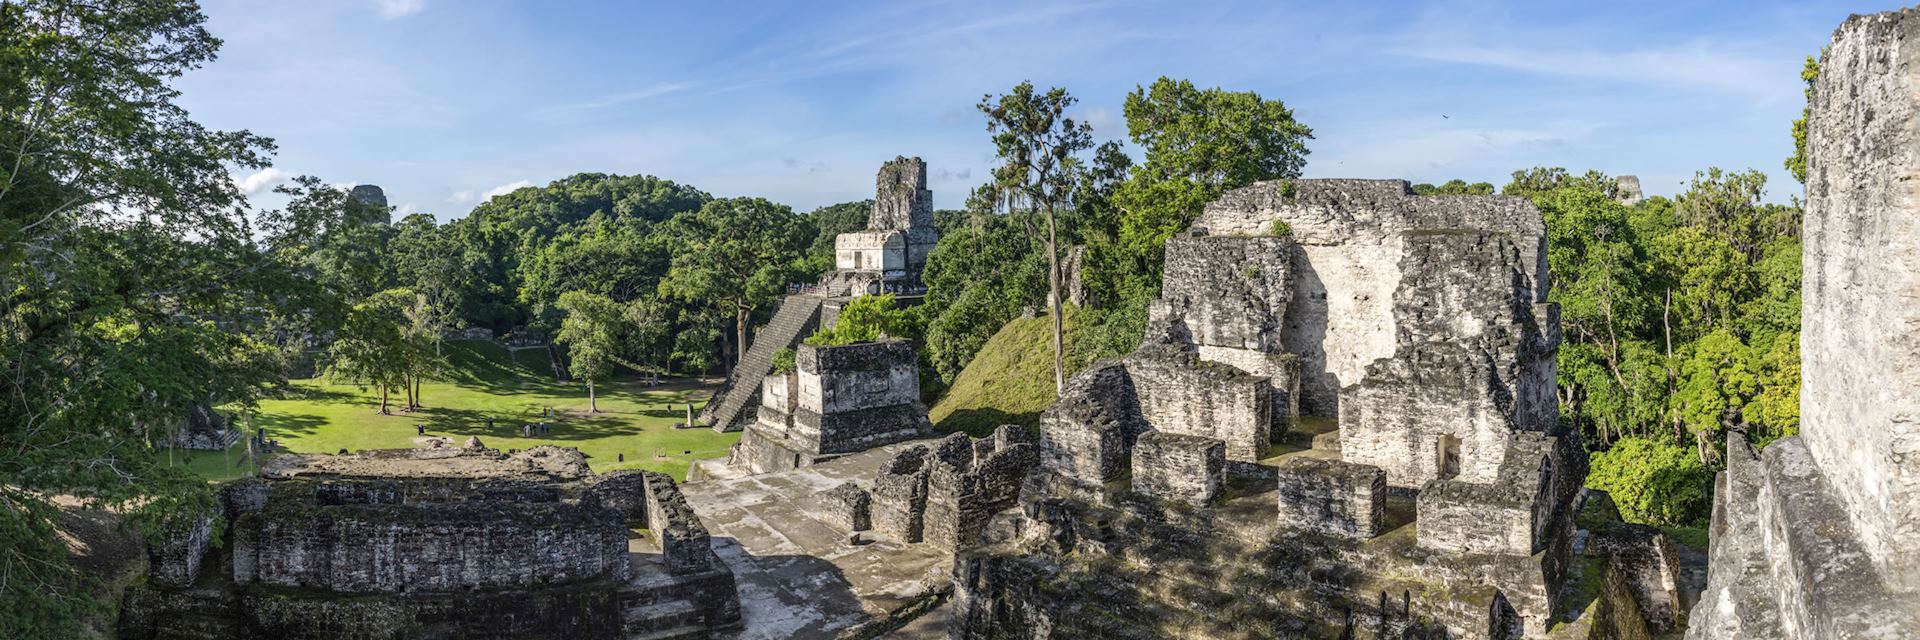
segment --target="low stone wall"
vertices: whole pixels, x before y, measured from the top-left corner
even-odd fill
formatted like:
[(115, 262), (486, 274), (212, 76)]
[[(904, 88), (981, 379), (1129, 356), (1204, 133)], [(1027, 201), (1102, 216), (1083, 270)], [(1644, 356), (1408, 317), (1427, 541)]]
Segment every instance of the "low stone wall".
[(1422, 548), (1457, 554), (1490, 554), (1531, 555), (1534, 551), (1535, 522), (1531, 492), (1508, 486), (1447, 480), (1429, 482), (1417, 499), (1418, 542)]
[(1220, 494), (1225, 474), (1225, 445), (1216, 438), (1154, 431), (1139, 436), (1133, 451), (1132, 468), (1132, 488), (1135, 492), (1203, 507)]
[(1365, 539), (1379, 535), (1384, 530), (1387, 489), (1385, 473), (1376, 467), (1333, 460), (1297, 457), (1284, 461), (1277, 470), (1278, 503), (1278, 522), (1281, 527), (1299, 529), (1337, 537)]
[(469, 504), (294, 506), (272, 506), (267, 510), (243, 516), (234, 523), (233, 576), (236, 583), (323, 589), (342, 593), (464, 590), (478, 588), (514, 588), (625, 575), (627, 567), (626, 533), (620, 516), (593, 509), (548, 503), (475, 503)]
[(708, 569), (715, 560), (710, 541), (710, 533), (688, 504), (671, 477), (663, 473), (644, 471), (648, 519), (651, 529), (661, 544), (664, 562), (673, 573), (691, 573)]
[(1171, 345), (1160, 345), (1153, 348), (1143, 348), (1124, 361), (1138, 398), (1141, 415), (1152, 429), (1164, 432), (1215, 438), (1224, 442), (1226, 459), (1242, 462), (1254, 462), (1271, 442), (1273, 396), (1268, 379), (1250, 374), (1231, 366), (1199, 360), (1197, 354)]
[(825, 510), (820, 515), (822, 520), (839, 530), (851, 533), (871, 529), (871, 498), (870, 493), (852, 482), (845, 482), (832, 489), (827, 490), (820, 495), (820, 502)]
[(883, 467), (872, 492), (871, 513), (872, 529), (875, 533), (905, 543), (923, 542), (927, 494), (927, 477), (931, 474), (932, 451), (923, 445), (917, 445), (899, 452)]

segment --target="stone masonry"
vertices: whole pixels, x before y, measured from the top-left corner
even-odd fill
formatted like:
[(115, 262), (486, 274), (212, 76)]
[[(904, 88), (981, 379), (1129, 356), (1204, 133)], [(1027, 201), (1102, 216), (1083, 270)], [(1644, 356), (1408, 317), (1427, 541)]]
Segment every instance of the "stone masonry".
[(900, 338), (879, 341), (827, 347), (802, 345), (796, 354), (796, 369), (792, 374), (771, 376), (764, 380), (758, 419), (744, 434), (733, 455), (733, 465), (759, 474), (811, 465), (827, 457), (854, 452), (922, 436), (931, 430), (924, 405), (920, 403), (916, 346)]
[(1220, 495), (1225, 475), (1225, 446), (1215, 438), (1150, 431), (1139, 438), (1134, 448), (1132, 485), (1135, 491), (1165, 499), (1183, 502), (1196, 506), (1204, 506)]
[[(469, 447), (364, 452), (340, 456), (277, 455), (258, 476), (221, 487), (219, 517), (226, 520), (224, 545), (211, 546), (211, 518), (156, 545), (151, 580), (128, 591), (118, 630), (122, 638), (437, 638), (450, 637), (583, 638), (678, 637), (736, 626), (741, 618), (732, 574), (715, 557), (706, 531), (667, 475), (636, 470), (595, 477), (577, 450), (547, 447), (506, 455), (475, 444)], [(637, 550), (629, 527), (649, 528), (648, 551)]]
[(1709, 585), (1693, 612), (1688, 638), (1920, 638), (1920, 477), (1920, 196), (1913, 187), (1920, 178), (1920, 8), (1850, 18), (1839, 27), (1822, 59), (1809, 106), (1803, 281), (1800, 435), (1776, 441), (1757, 454), (1738, 432), (1729, 438), (1727, 467), (1716, 483)]

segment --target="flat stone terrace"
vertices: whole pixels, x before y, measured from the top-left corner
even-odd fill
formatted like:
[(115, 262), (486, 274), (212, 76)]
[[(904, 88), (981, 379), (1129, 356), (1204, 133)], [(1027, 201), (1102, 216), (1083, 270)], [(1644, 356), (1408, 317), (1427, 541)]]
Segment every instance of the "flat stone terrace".
[(714, 550), (736, 575), (744, 625), (735, 638), (750, 640), (834, 638), (869, 625), (892, 626), (893, 620), (915, 616), (951, 590), (952, 555), (928, 544), (903, 544), (862, 532), (863, 544), (850, 544), (846, 533), (810, 515), (826, 512), (817, 495), (850, 480), (870, 491), (883, 463), (901, 449), (935, 441), (923, 440), (895, 444), (844, 456), (797, 470), (745, 476), (725, 473), (724, 465), (702, 465), (707, 479), (685, 483), (679, 487), (711, 533)]

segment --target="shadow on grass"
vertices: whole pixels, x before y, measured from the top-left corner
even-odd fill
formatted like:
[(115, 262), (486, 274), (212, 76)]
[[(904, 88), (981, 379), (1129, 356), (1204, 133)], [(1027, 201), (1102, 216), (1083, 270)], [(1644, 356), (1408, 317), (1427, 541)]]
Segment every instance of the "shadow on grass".
[[(429, 432), (463, 437), (478, 436), (485, 438), (517, 438), (528, 437), (522, 433), (522, 425), (537, 424), (543, 421), (550, 425), (550, 432), (534, 433), (532, 437), (563, 441), (582, 441), (641, 434), (646, 428), (610, 413), (546, 419), (533, 412), (511, 415), (467, 409), (429, 408), (415, 414), (425, 416), (423, 424)], [(487, 418), (493, 418), (492, 426), (488, 427)]]
[(975, 438), (989, 437), (998, 426), (1009, 424), (1020, 426), (1030, 431), (1038, 428), (1040, 412), (1009, 413), (998, 409), (981, 408), (956, 410), (936, 425), (936, 430), (942, 433), (964, 432)]
[(265, 430), (268, 438), (279, 438), (291, 436), (309, 436), (315, 434), (330, 422), (322, 416), (306, 414), (264, 413), (254, 417), (254, 426)]

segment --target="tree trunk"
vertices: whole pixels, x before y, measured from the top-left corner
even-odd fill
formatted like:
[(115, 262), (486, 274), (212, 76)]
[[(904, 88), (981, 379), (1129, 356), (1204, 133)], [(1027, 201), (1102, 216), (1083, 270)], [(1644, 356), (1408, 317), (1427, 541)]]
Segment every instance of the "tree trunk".
[(1046, 246), (1049, 264), (1050, 310), (1052, 318), (1052, 341), (1055, 379), (1057, 396), (1064, 393), (1064, 360), (1062, 308), (1060, 286), (1061, 276), (1058, 261), (1056, 225), (1053, 206), (1050, 204), (1045, 208), (1048, 230)]
[(381, 394), (381, 398), (380, 402), (379, 413), (383, 415), (389, 415), (389, 402), (388, 400), (390, 387), (384, 383), (380, 383)]
[(594, 380), (588, 378), (587, 383), (589, 394), (589, 399), (590, 413), (598, 413), (597, 406), (597, 398), (595, 392)]
[(744, 363), (744, 357), (747, 351), (747, 325), (749, 317), (749, 309), (743, 306), (737, 306), (736, 317), (736, 366)]
[(424, 402), (421, 393), (421, 382), (422, 376), (415, 376), (413, 383), (413, 394), (416, 408), (424, 408)]

